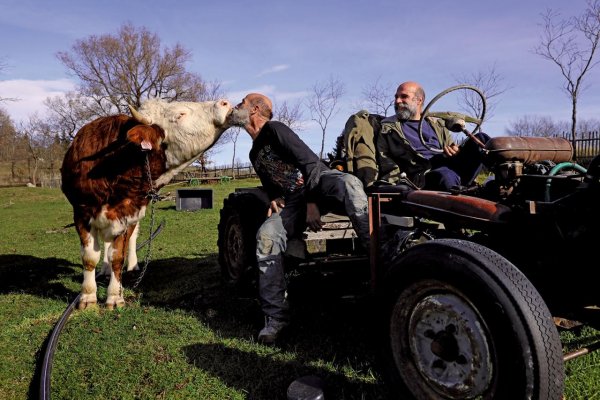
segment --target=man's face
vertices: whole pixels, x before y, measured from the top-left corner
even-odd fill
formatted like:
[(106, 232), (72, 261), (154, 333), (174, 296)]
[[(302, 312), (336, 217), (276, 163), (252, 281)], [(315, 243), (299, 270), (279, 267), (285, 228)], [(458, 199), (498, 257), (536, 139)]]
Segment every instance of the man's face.
[(250, 123), (249, 103), (246, 97), (239, 104), (235, 106), (229, 118), (230, 125), (244, 127)]
[(414, 118), (418, 111), (419, 103), (420, 99), (415, 95), (415, 91), (409, 88), (405, 88), (400, 86), (396, 92), (395, 99), (394, 108), (399, 119), (404, 120), (409, 120)]

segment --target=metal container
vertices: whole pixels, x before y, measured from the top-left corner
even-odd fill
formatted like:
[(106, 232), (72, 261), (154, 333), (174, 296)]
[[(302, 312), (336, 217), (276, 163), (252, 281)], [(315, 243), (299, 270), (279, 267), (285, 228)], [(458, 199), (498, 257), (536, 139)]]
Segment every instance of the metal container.
[(572, 159), (573, 149), (571, 142), (563, 138), (541, 137), (495, 137), (490, 139), (484, 148), (488, 151), (488, 156), (495, 162), (520, 161), (526, 164), (547, 160), (557, 163), (570, 161)]
[(201, 209), (213, 209), (213, 189), (178, 189), (176, 195), (176, 211), (195, 211)]

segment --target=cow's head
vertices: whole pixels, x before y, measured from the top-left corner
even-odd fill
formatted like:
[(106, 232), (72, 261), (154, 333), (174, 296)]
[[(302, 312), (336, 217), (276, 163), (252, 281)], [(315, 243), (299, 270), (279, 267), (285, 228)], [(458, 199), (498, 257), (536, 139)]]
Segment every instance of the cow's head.
[(228, 117), (231, 113), (232, 107), (230, 102), (223, 99), (215, 101), (197, 102), (169, 102), (158, 99), (152, 99), (143, 103), (139, 110), (130, 106), (133, 117), (143, 124), (159, 126), (164, 132), (163, 142), (168, 145), (166, 151), (168, 167), (175, 167), (194, 159), (200, 155), (214, 144), (229, 126)]

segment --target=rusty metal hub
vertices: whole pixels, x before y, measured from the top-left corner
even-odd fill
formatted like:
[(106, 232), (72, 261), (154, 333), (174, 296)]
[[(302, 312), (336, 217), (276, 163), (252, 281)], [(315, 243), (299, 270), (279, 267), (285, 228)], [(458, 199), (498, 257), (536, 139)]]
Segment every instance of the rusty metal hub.
[(477, 312), (470, 303), (454, 294), (434, 294), (424, 298), (415, 306), (409, 322), (410, 349), (417, 368), (425, 380), (441, 394), (453, 399), (471, 398), (482, 394), (489, 386), (493, 375), (492, 366), (492, 358), (485, 328)]

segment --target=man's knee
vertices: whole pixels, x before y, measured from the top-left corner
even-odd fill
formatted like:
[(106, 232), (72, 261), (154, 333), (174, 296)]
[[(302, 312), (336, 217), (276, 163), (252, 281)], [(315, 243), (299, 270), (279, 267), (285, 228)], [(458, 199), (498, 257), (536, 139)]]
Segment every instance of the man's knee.
[(273, 255), (277, 255), (285, 251), (286, 243), (286, 233), (279, 215), (275, 214), (266, 220), (259, 229), (256, 236), (257, 244), (257, 255), (262, 256)]
[(449, 190), (453, 187), (461, 185), (461, 180), (459, 175), (454, 171), (446, 167), (442, 167), (437, 169), (432, 170), (426, 174), (426, 184), (424, 188), (434, 190)]

